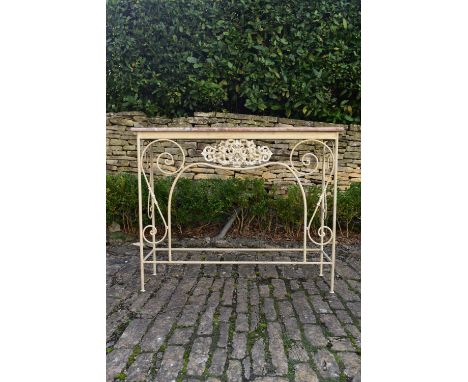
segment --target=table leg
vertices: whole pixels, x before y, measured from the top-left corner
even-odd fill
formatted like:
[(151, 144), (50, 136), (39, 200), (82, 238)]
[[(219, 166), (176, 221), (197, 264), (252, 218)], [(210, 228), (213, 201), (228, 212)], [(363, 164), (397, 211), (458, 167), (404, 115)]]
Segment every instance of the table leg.
[(336, 224), (337, 202), (337, 185), (338, 181), (337, 177), (338, 167), (338, 138), (335, 139), (334, 162), (334, 173), (333, 177), (334, 181), (333, 202), (333, 211), (332, 234), (332, 261), (331, 268), (330, 293), (334, 293), (335, 266), (336, 250)]
[[(156, 268), (156, 234), (155, 230), (152, 230), (152, 245), (153, 253), (152, 251), (153, 267), (153, 275), (157, 275)], [(154, 174), (153, 151), (153, 146), (151, 146), (150, 153), (149, 158), (150, 156), (150, 181), (151, 187), (154, 191)], [(151, 204), (150, 202), (152, 226), (156, 228), (155, 221), (155, 205), (153, 200), (150, 195)]]
[[(326, 149), (323, 145), (322, 162), (322, 175), (321, 194), (321, 198), (320, 223), (320, 228), (321, 226), (324, 234), (325, 212), (326, 189), (325, 186), (325, 165)], [(324, 237), (325, 236), (321, 235), (320, 246), (320, 276), (323, 276), (323, 265)]]
[(139, 244), (140, 252), (140, 263), (141, 285), (141, 292), (145, 292), (144, 286), (145, 282), (144, 275), (144, 255), (143, 232), (143, 225), (142, 202), (142, 185), (141, 178), (142, 166), (141, 151), (140, 142), (140, 138), (138, 135), (137, 140), (137, 144), (138, 166), (138, 198), (139, 216), (139, 220), (140, 246)]

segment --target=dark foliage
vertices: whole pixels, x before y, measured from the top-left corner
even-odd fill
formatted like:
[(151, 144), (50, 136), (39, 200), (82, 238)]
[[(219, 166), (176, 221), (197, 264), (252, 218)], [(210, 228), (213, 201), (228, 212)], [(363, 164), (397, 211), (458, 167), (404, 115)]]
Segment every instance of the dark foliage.
[(107, 111), (141, 110), (151, 115), (183, 116), (191, 114), (195, 111), (226, 111), (273, 115), (332, 122), (350, 123), (360, 121), (360, 0), (354, 0), (137, 0), (107, 0)]

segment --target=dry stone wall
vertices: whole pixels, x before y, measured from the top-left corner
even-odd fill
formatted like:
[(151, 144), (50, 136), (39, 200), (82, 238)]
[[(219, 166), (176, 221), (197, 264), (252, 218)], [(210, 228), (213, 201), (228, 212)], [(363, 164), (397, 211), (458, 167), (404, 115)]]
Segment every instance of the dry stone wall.
[[(184, 117), (180, 118), (148, 117), (143, 112), (122, 112), (118, 113), (108, 113), (106, 117), (106, 168), (109, 173), (124, 172), (137, 173), (136, 134), (130, 131), (130, 127), (136, 126), (181, 127), (193, 126), (198, 127), (226, 127), (251, 125), (256, 126), (338, 126), (336, 124), (281, 118), (276, 117), (213, 112), (208, 113), (196, 112), (193, 117)], [(360, 182), (361, 172), (361, 132), (360, 125), (338, 125), (345, 129), (340, 135), (338, 176), (340, 189), (345, 189), (353, 182)], [(283, 168), (270, 166), (262, 169), (245, 171), (223, 170), (208, 168), (194, 168), (183, 176), (193, 179), (224, 178), (234, 177), (239, 178), (251, 176), (264, 178), (266, 185), (276, 184), (280, 190), (295, 181), (292, 174)], [(265, 141), (255, 140), (256, 145), (267, 145), (273, 153), (271, 161), (281, 161), (288, 162), (291, 148), (298, 142), (291, 140), (285, 140)], [(214, 141), (205, 140), (201, 141), (183, 141), (179, 142), (186, 152), (186, 162), (204, 161), (201, 152), (207, 144), (215, 143)], [(163, 145), (154, 151), (160, 152), (164, 150), (178, 154), (177, 150), (169, 145)], [(319, 181), (318, 176), (305, 181)]]

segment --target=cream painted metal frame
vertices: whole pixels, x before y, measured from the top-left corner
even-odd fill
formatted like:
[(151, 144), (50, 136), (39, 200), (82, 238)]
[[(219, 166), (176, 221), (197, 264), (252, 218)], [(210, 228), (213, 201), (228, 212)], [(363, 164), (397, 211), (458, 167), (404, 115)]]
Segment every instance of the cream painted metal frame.
[[(209, 127), (137, 127), (131, 128), (137, 135), (139, 211), (141, 292), (145, 291), (145, 264), (153, 264), (153, 274), (156, 275), (156, 264), (274, 264), (283, 265), (308, 264), (320, 266), (320, 276), (323, 276), (323, 265), (330, 265), (330, 292), (334, 293), (335, 264), (338, 150), (339, 134), (343, 129), (339, 127), (258, 127), (246, 126), (221, 128)], [(242, 171), (265, 168), (269, 166), (280, 166), (289, 171), (299, 187), (303, 198), (304, 218), (303, 242), (301, 248), (186, 248), (172, 247), (171, 211), (173, 192), (180, 177), (188, 170), (195, 167)], [(172, 260), (172, 254), (177, 251), (244, 252), (302, 252), (302, 261), (214, 261)], [(267, 146), (256, 146), (252, 139), (267, 140), (298, 140), (297, 144), (291, 149), (289, 163), (269, 161), (272, 153)], [(205, 161), (186, 163), (185, 150), (174, 140), (208, 140), (223, 140), (218, 144), (205, 147), (203, 154)], [(155, 170), (165, 176), (174, 176), (168, 199), (167, 216), (162, 213), (153, 189)], [(301, 179), (314, 174), (321, 174), (321, 192), (313, 213), (308, 217), (306, 193)], [(328, 187), (333, 179), (333, 207), (331, 228), (325, 225)], [(152, 223), (143, 227), (142, 178), (148, 188), (148, 215)], [(320, 225), (316, 233), (316, 240), (311, 234), (311, 223), (319, 211)], [(164, 228), (161, 238), (157, 239), (156, 212)], [(317, 252), (320, 256), (320, 261), (307, 261), (308, 252)], [(158, 250), (168, 252), (168, 260), (158, 260), (156, 256)], [(158, 153), (154, 153), (154, 147), (158, 144), (164, 148)], [(156, 246), (167, 239), (167, 247)], [(331, 256), (325, 250), (325, 246), (331, 246)], [(313, 146), (313, 151), (300, 150), (303, 145), (309, 150)], [(145, 246), (152, 248), (145, 255)], [(179, 154), (178, 164), (175, 158), (175, 153)], [(297, 153), (298, 160), (293, 159)], [(315, 244), (313, 248), (307, 244)]]

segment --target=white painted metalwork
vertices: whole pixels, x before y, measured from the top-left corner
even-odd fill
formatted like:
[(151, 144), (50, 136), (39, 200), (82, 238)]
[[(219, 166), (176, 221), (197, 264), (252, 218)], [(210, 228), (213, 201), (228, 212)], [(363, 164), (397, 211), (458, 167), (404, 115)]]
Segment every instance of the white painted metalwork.
[(251, 166), (266, 162), (268, 162), (273, 153), (270, 150), (267, 146), (256, 146), (252, 140), (240, 139), (229, 139), (219, 143), (218, 145), (214, 146), (207, 145), (203, 150), (202, 154), (206, 161), (211, 162), (216, 162), (224, 166), (228, 166), (230, 165), (236, 168), (239, 168), (243, 166)]
[[(284, 265), (305, 264), (319, 265), (323, 277), (323, 265), (330, 265), (330, 292), (334, 293), (334, 281), (336, 248), (336, 208), (338, 153), (338, 136), (342, 128), (287, 127), (263, 128), (242, 127), (228, 128), (139, 128), (132, 128), (137, 134), (139, 207), (141, 291), (144, 291), (145, 276), (144, 271), (144, 264), (152, 264), (153, 274), (156, 275), (156, 264), (280, 264)], [(206, 167), (215, 169), (245, 171), (265, 168), (271, 166), (282, 167), (289, 171), (299, 187), (303, 202), (303, 236), (301, 248), (180, 248), (172, 246), (172, 203), (174, 191), (179, 179), (189, 170), (196, 167)], [(239, 261), (173, 260), (172, 256), (173, 252), (192, 252), (190, 251), (223, 252), (302, 252), (302, 261)], [(266, 146), (258, 146), (252, 141), (241, 136), (256, 139), (299, 139), (290, 151), (289, 163), (270, 161), (273, 152)], [(186, 156), (183, 147), (174, 139), (220, 139), (222, 136), (224, 140), (215, 145), (207, 145), (202, 152), (205, 162), (193, 162), (186, 164)], [(154, 191), (155, 170), (164, 176), (175, 176), (169, 192), (167, 214), (166, 216), (161, 209)], [(321, 185), (321, 190), (318, 201), (310, 217), (308, 215), (307, 199), (303, 179), (319, 174)], [(332, 227), (326, 226), (328, 186), (333, 181), (333, 196)], [(151, 221), (150, 225), (143, 226), (142, 178), (148, 189), (147, 212)], [(316, 232), (312, 232), (312, 222), (317, 215), (321, 225)], [(319, 253), (319, 261), (308, 261), (307, 253)], [(167, 252), (168, 260), (157, 259), (157, 252)], [(157, 232), (156, 217), (163, 227), (163, 232)], [(331, 256), (325, 250), (327, 245), (331, 245)], [(168, 242), (166, 247), (157, 247), (164, 242)], [(145, 247), (152, 248), (145, 256)], [(160, 152), (153, 152), (156, 146)]]

